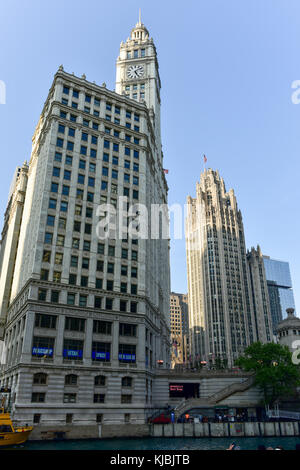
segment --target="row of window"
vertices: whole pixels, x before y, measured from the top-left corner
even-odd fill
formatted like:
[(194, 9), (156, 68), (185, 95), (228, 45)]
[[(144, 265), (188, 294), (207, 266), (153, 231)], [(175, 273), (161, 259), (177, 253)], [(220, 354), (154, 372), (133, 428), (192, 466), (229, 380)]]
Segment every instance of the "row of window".
[[(44, 373), (36, 373), (33, 377), (33, 385), (48, 385), (48, 374)], [(67, 374), (64, 381), (65, 386), (78, 386), (78, 376), (74, 374)], [(94, 386), (99, 386), (103, 387), (107, 385), (106, 381), (107, 377), (103, 375), (99, 375), (94, 377)], [(132, 388), (133, 384), (133, 378), (126, 376), (121, 378), (121, 386), (125, 388)]]
[[(33, 392), (31, 398), (31, 402), (34, 403), (44, 403), (46, 400), (46, 393), (44, 392)], [(76, 403), (77, 399), (77, 394), (75, 393), (64, 393), (63, 398), (63, 403)], [(93, 403), (105, 403), (105, 394), (94, 394), (93, 397)], [(124, 404), (128, 404), (132, 403), (132, 395), (126, 394), (122, 394), (121, 397), (121, 403)]]
[[(70, 267), (78, 267), (79, 260), (78, 256), (72, 255), (70, 262)], [(47, 250), (44, 250), (42, 260), (44, 262), (50, 262), (51, 256), (51, 251)], [(84, 269), (89, 269), (89, 263), (90, 259), (84, 256), (81, 261), (81, 267)], [(55, 252), (55, 264), (62, 264), (63, 257), (63, 253)], [(128, 248), (122, 248), (121, 253), (121, 259), (128, 259)], [(115, 257), (115, 246), (108, 246), (108, 256)], [(114, 265), (110, 261), (107, 265), (107, 273), (114, 273)], [(133, 250), (131, 252), (131, 260), (138, 261), (138, 252)], [(86, 251), (90, 251), (90, 241), (84, 241), (83, 249)], [(98, 244), (98, 254), (104, 254), (104, 244)]]
[(132, 51), (127, 51), (127, 59), (136, 58), (140, 58), (138, 57), (144, 58), (146, 55), (146, 49), (142, 48), (143, 49), (135, 49)]
[[(54, 355), (55, 337), (43, 337), (33, 336), (32, 353), (32, 357), (49, 358), (53, 358)], [(81, 340), (65, 338), (63, 342), (63, 346), (62, 355), (65, 360), (77, 360), (81, 361), (83, 358), (84, 340)], [(111, 343), (103, 342), (93, 341), (90, 356), (93, 361), (100, 362), (111, 362)], [(119, 344), (118, 357), (119, 363), (129, 363), (136, 364), (136, 344)]]
[[(116, 304), (112, 299), (108, 299), (104, 300), (103, 298), (98, 296), (94, 296), (94, 308), (99, 308), (109, 310), (113, 310)], [(119, 300), (119, 310), (123, 312), (127, 312), (129, 307), (130, 313), (137, 313), (137, 302), (124, 300)], [(78, 298), (78, 294), (69, 292), (67, 294), (67, 305), (76, 305)], [(53, 303), (59, 303), (60, 299), (60, 292), (55, 290), (51, 290), (50, 301)], [(47, 289), (42, 288), (38, 290), (38, 301), (47, 301)], [(87, 296), (79, 294), (79, 306), (87, 306)], [(114, 281), (110, 280), (106, 280), (106, 291), (114, 291)], [(88, 287), (88, 276), (81, 276), (80, 283), (81, 287)], [(130, 294), (137, 295), (138, 291), (137, 284), (131, 284), (130, 289)], [(127, 283), (121, 283), (121, 293), (128, 293), (128, 287)], [(101, 281), (101, 283), (96, 283), (96, 288), (103, 289), (103, 279), (97, 279), (97, 281)], [(71, 275), (75, 277), (75, 281), (72, 277), (70, 280), (76, 285), (77, 278), (76, 280), (76, 275)]]
[[(89, 172), (96, 173), (96, 163), (89, 162), (87, 167), (87, 161), (80, 159), (79, 161), (78, 168), (82, 170), (88, 169)], [(139, 170), (139, 164), (134, 161), (132, 165), (130, 160), (124, 160), (124, 168), (129, 169), (133, 169), (133, 171), (138, 172)], [(55, 152), (54, 161), (62, 164), (62, 153), (58, 152)], [(65, 164), (71, 166), (72, 166), (73, 162), (73, 157), (70, 155), (65, 155)], [(60, 177), (60, 173), (61, 167), (54, 167), (53, 172), (53, 176)], [(115, 166), (119, 166), (119, 157), (115, 156), (112, 156), (112, 164)], [(109, 154), (105, 153), (103, 155), (103, 162), (110, 162), (110, 158)], [(64, 179), (70, 179), (71, 175), (68, 178), (68, 171), (70, 174), (70, 170), (65, 170), (66, 178), (64, 175)]]
[[(54, 315), (41, 314), (37, 313), (35, 315), (35, 327), (52, 329), (56, 329), (58, 316)], [(65, 317), (65, 330), (70, 331), (75, 331), (84, 332), (85, 328), (86, 320), (82, 318), (72, 317)], [(101, 334), (110, 336), (112, 333), (112, 322), (101, 320), (93, 320), (93, 333)], [(119, 323), (119, 336), (136, 337), (137, 335), (137, 325), (129, 323)]]
[[(82, 121), (82, 125), (86, 127), (91, 128), (94, 130), (99, 130), (99, 123), (90, 120), (83, 117)], [(60, 113), (60, 117), (64, 119), (68, 119), (72, 122), (78, 122), (77, 119), (79, 116), (74, 114), (65, 112), (66, 111), (61, 110)], [(136, 132), (140, 132), (140, 128), (137, 124), (133, 124), (133, 130)], [(132, 123), (128, 121), (126, 121), (125, 126), (128, 129), (132, 129)], [(114, 119), (114, 123), (118, 125), (120, 125), (120, 119), (116, 117)], [(119, 132), (115, 128), (113, 134), (115, 137), (119, 137)], [(106, 121), (111, 121), (111, 116), (106, 116)], [(106, 132), (109, 133), (110, 135), (110, 132)]]
[[(62, 137), (57, 137), (56, 143), (56, 147), (63, 148), (65, 147), (67, 151), (74, 152), (74, 142), (67, 140), (65, 146), (65, 141)], [(119, 143), (110, 141), (111, 140), (104, 139), (103, 143), (104, 149), (108, 149), (112, 148), (113, 152), (119, 152), (120, 148)], [(80, 154), (86, 156), (87, 156), (88, 152), (88, 147), (85, 145), (80, 145)], [(132, 156), (132, 148), (125, 146), (124, 151), (125, 156)], [(96, 158), (97, 154), (96, 149), (90, 148), (90, 157)], [(139, 158), (139, 150), (133, 149), (133, 154), (134, 158)], [(94, 137), (96, 136), (91, 136)]]
[[(93, 105), (93, 112), (94, 116), (99, 117), (101, 112), (97, 109), (94, 108), (100, 108), (100, 99), (95, 97), (92, 101), (92, 95), (85, 95), (85, 103), (83, 107), (83, 111), (88, 114), (92, 113), (91, 112), (91, 105)], [(66, 106), (70, 106), (74, 109), (79, 109), (78, 104), (79, 92), (73, 89), (72, 93), (71, 104), (69, 104), (69, 98), (62, 97), (61, 103)], [(115, 114), (120, 115), (121, 109), (118, 105), (114, 105), (114, 111), (112, 103), (106, 102), (105, 107), (106, 111), (110, 112), (114, 112)], [(136, 113), (132, 113), (132, 112), (126, 109), (126, 119), (131, 119), (133, 114), (134, 121), (139, 122), (140, 120), (140, 115)], [(65, 91), (69, 90), (69, 93), (64, 92), (65, 95), (69, 95), (70, 90), (68, 87), (64, 87)], [(105, 117), (110, 117), (110, 114)]]
[[(50, 246), (53, 242), (53, 233), (49, 232), (45, 232), (44, 243)], [(58, 234), (56, 240), (56, 245), (59, 246), (64, 246), (65, 239), (65, 235)], [(82, 250), (86, 251), (90, 251), (91, 243), (89, 240), (83, 240)], [(77, 249), (81, 248), (80, 247), (80, 239), (78, 238), (73, 238), (72, 241), (72, 248)], [(104, 254), (104, 244), (100, 243), (98, 245), (98, 253), (100, 254)], [(59, 218), (58, 226), (59, 224), (59, 228), (65, 228), (66, 224), (63, 220), (61, 222)], [(137, 245), (138, 243), (138, 239), (136, 239), (132, 238), (131, 240), (133, 245)], [(122, 239), (122, 243), (128, 243), (128, 238), (124, 239)], [(81, 214), (78, 214), (75, 212), (76, 216)], [(103, 251), (102, 249), (103, 246)]]
[[(81, 132), (81, 140), (85, 142), (88, 142), (93, 145), (97, 145), (98, 143), (98, 136), (82, 131)], [(63, 124), (59, 123), (58, 126), (58, 133), (65, 134), (65, 133), (67, 129), (67, 135), (71, 137), (75, 137), (76, 128), (67, 127)], [(125, 141), (129, 142), (133, 142), (134, 144), (139, 145), (141, 140), (137, 137), (129, 134), (125, 134)], [(120, 138), (120, 133), (117, 129), (113, 129), (109, 127), (105, 127), (105, 133), (111, 135), (112, 129), (113, 131), (113, 136), (119, 138)], [(97, 131), (99, 127), (98, 124), (93, 122), (93, 128)]]

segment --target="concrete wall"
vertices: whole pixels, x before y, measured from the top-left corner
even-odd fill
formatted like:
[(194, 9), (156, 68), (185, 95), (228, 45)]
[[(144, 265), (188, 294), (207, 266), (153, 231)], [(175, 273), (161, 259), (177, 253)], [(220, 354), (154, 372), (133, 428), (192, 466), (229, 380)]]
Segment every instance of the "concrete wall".
[(104, 425), (102, 424), (85, 426), (73, 425), (55, 426), (51, 427), (39, 425), (35, 426), (30, 436), (29, 440), (51, 440), (57, 437), (56, 433), (63, 432), (65, 439), (83, 439), (141, 437), (164, 437), (168, 438), (175, 437), (252, 437), (256, 436), (260, 437), (300, 436), (300, 422), (248, 422), (244, 423), (187, 423), (144, 425), (125, 424), (123, 425)]
[(244, 423), (181, 423), (161, 425), (153, 425), (151, 428), (151, 436), (154, 437), (252, 437), (256, 436), (269, 437), (292, 436), (300, 436), (300, 422), (250, 422)]

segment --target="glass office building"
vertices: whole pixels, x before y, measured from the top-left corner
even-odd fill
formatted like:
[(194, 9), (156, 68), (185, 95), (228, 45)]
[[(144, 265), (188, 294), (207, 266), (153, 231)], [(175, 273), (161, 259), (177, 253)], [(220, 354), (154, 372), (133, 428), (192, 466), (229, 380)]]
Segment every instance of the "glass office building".
[(276, 327), (279, 322), (287, 317), (286, 309), (291, 307), (295, 309), (294, 295), (293, 294), (291, 276), (288, 262), (280, 261), (272, 259), (264, 255), (264, 263), (268, 288), (273, 326), (273, 330), (275, 331)]

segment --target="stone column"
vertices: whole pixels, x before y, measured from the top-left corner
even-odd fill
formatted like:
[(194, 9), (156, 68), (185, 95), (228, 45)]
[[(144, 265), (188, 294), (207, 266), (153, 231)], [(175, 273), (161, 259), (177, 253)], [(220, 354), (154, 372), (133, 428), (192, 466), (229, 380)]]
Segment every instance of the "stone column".
[(61, 364), (63, 361), (63, 339), (64, 335), (65, 317), (64, 315), (60, 315), (58, 318), (57, 327), (57, 335), (55, 341), (54, 356), (54, 360), (56, 364)]
[(22, 349), (21, 358), (21, 362), (31, 362), (32, 352), (32, 342), (34, 326), (35, 316), (34, 312), (32, 312), (28, 311), (26, 317), (25, 329), (24, 333)]
[(87, 318), (86, 323), (86, 328), (84, 346), (83, 357), (83, 361), (85, 365), (91, 365), (91, 355), (92, 345), (93, 325), (93, 319), (91, 318)]
[(137, 333), (138, 340), (136, 354), (137, 355), (136, 362), (138, 367), (141, 368), (145, 368), (145, 324), (138, 324), (138, 335)]
[(111, 351), (111, 362), (113, 367), (118, 367), (119, 363), (118, 359), (119, 343), (119, 321), (114, 321), (113, 324), (112, 338)]

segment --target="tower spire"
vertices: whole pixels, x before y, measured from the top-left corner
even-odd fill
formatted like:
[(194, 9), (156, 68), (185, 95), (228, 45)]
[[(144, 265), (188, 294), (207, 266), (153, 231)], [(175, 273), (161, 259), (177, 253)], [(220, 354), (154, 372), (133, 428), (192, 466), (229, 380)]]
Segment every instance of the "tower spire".
[(139, 25), (143, 24), (141, 22), (141, 8), (139, 8)]

